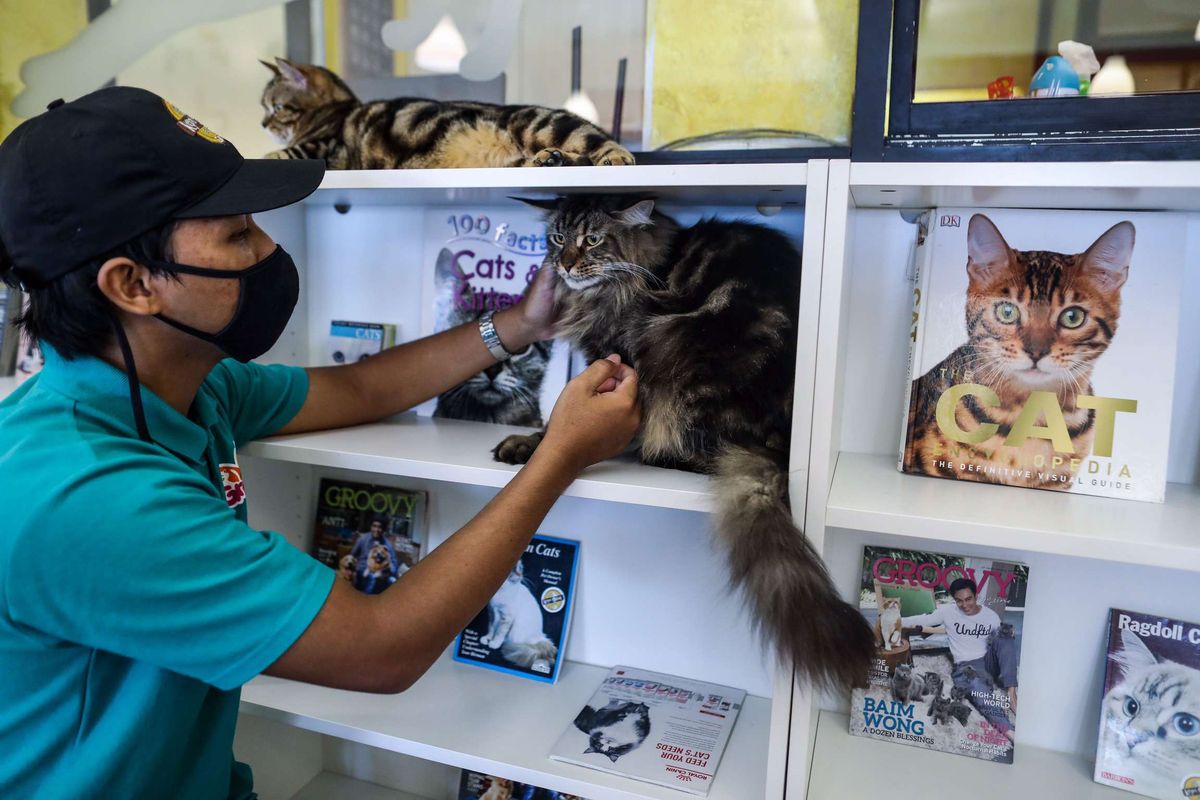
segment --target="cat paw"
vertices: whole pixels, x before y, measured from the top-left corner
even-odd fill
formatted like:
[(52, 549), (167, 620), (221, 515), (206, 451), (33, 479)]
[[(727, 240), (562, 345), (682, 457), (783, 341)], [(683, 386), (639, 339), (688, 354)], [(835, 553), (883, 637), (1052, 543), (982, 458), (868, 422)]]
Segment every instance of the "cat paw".
[(277, 160), (288, 160), (289, 156), (285, 150), (277, 150), (266, 153), (262, 158)]
[(540, 432), (527, 435), (513, 435), (505, 438), (492, 451), (495, 460), (510, 464), (523, 464), (527, 462), (542, 439), (544, 435)]
[(554, 167), (563, 166), (566, 162), (566, 157), (561, 150), (550, 148), (544, 148), (532, 157), (531, 166), (546, 167)]
[(480, 644), (486, 646), (490, 644), (490, 640), (489, 636), (485, 635), (480, 638)]
[(635, 160), (632, 154), (624, 148), (615, 144), (592, 158), (592, 164), (599, 166), (614, 166), (635, 165)]

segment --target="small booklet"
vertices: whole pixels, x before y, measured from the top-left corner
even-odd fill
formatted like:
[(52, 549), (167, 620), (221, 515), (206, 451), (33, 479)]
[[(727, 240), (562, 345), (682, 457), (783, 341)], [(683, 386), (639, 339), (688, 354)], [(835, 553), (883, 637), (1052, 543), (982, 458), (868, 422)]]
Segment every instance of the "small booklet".
[(462, 769), (458, 789), (457, 800), (584, 800), (578, 796), (539, 787), (504, 778)]
[(325, 478), (320, 483), (315, 523), (314, 557), (336, 570), (339, 577), (366, 594), (381, 594), (419, 560), (425, 536), (426, 492)]
[(1112, 608), (1109, 620), (1109, 634), (1094, 778), (1097, 782), (1161, 800), (1180, 800), (1200, 796), (1200, 624)]
[(553, 747), (550, 758), (704, 796), (708, 794), (746, 693), (742, 690), (617, 665)]
[(390, 324), (336, 320), (331, 322), (330, 335), (330, 359), (334, 365), (349, 364), (356, 363), (395, 345), (396, 339), (396, 325)]
[(504, 583), (485, 607), (455, 640), (453, 659), (547, 683), (557, 682), (569, 631), (579, 550), (579, 542), (540, 535), (534, 537)]

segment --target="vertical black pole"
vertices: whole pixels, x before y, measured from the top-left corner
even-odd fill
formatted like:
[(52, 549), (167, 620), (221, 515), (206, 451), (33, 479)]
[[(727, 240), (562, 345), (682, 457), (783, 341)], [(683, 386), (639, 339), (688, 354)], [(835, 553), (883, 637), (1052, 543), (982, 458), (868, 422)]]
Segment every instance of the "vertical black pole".
[(572, 31), (572, 55), (571, 78), (571, 92), (573, 95), (581, 92), (581, 34), (582, 30), (581, 26), (575, 26)]
[(615, 141), (620, 142), (626, 77), (627, 58), (620, 58), (618, 64), (618, 69), (611, 136)]

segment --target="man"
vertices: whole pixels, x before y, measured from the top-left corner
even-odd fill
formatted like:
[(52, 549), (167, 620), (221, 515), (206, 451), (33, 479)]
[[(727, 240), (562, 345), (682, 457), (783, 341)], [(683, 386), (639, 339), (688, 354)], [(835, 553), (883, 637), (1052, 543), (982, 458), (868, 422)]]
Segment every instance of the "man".
[[(1017, 694), (1017, 668), (1015, 648), (1003, 644), (991, 634), (999, 632), (1001, 620), (994, 611), (977, 603), (977, 584), (969, 578), (959, 578), (950, 583), (949, 590), (955, 606), (939, 605), (932, 613), (901, 618), (901, 626), (919, 635), (925, 627), (944, 626), (954, 664), (952, 678), (954, 686), (968, 691), (971, 702), (988, 721), (1012, 741), (1014, 737), (1007, 709), (1016, 710)], [(996, 700), (993, 689), (997, 685), (1006, 691), (1007, 703)]]
[[(241, 685), (259, 672), (351, 690), (398, 693), (416, 681), (500, 586), (552, 504), (583, 467), (622, 451), (639, 423), (635, 374), (615, 358), (595, 363), (567, 386), (552, 413), (544, 441), (526, 466), (476, 517), (379, 596), (365, 596), (277, 534), (250, 529), (235, 447), (256, 437), (371, 422), (412, 407), (553, 331), (553, 272), (541, 273), (522, 302), (480, 325), (467, 325), (395, 348), (356, 365), (311, 370), (244, 363), (270, 349), (288, 321), (299, 290), (295, 266), (249, 215), (300, 200), (318, 185), (324, 166), (312, 161), (246, 161), (222, 137), (160, 98), (140, 89), (107, 88), (26, 121), (0, 145), (0, 275), (27, 288), (31, 303), (22, 325), (44, 345), (46, 366), (0, 406), (0, 704), (0, 785), (6, 798), (215, 798), (252, 796), (250, 771), (230, 755)], [(66, 560), (45, 560), (46, 547), (71, 554)]]
[[(382, 519), (375, 518), (371, 520), (368, 532), (359, 533), (350, 554), (354, 559), (359, 571), (360, 582), (366, 581), (368, 574), (373, 571), (377, 572), (378, 568), (372, 561), (370, 557), (373, 550), (378, 547), (385, 547), (388, 564), (388, 578), (395, 578), (399, 561), (391, 542), (384, 535), (384, 523)], [(372, 594), (382, 591), (385, 586), (381, 584), (373, 591), (366, 592)]]

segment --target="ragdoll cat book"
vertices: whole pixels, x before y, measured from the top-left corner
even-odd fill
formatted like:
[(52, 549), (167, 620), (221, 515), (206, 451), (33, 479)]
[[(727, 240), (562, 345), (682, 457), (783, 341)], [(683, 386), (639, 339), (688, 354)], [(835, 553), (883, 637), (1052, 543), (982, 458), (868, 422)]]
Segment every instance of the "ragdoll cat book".
[(466, 770), (461, 770), (457, 800), (584, 800), (576, 795), (551, 790), (492, 775)]
[(600, 686), (553, 747), (550, 758), (704, 796), (708, 794), (746, 693), (742, 690), (621, 666), (613, 667)]
[(320, 483), (315, 521), (314, 557), (336, 570), (340, 578), (366, 594), (381, 594), (420, 559), (426, 533), (425, 511), (427, 499), (425, 492), (386, 486), (372, 485), (337, 479), (323, 478)]
[(899, 466), (903, 472), (959, 480), (1160, 502), (1165, 488), (1186, 220), (1179, 214), (1142, 212), (938, 208), (925, 216), (924, 236), (917, 249), (909, 366)]
[(1112, 608), (1109, 618), (1109, 634), (1094, 778), (1097, 782), (1161, 800), (1178, 800), (1200, 797), (1200, 624)]
[(1026, 565), (998, 559), (865, 547), (860, 588), (859, 609), (875, 630), (876, 650), (867, 688), (856, 688), (851, 693), (850, 730), (852, 734), (1003, 763), (1012, 763), (1019, 690), (1018, 678), (1025, 601), (1029, 572)]
[(532, 540), (499, 589), (486, 606), (455, 640), (453, 656), (455, 660), (553, 684), (558, 678), (569, 631), (579, 554), (579, 542), (537, 534)]
[[(477, 320), (484, 312), (502, 310), (518, 302), (538, 272), (546, 253), (545, 225), (539, 212), (515, 202), (506, 206), (429, 208), (425, 218), (423, 299), (420, 335), (424, 336)], [(495, 364), (417, 409), (418, 413), (437, 417), (531, 427), (542, 427), (568, 378), (569, 348), (564, 341), (550, 340), (536, 343)]]

